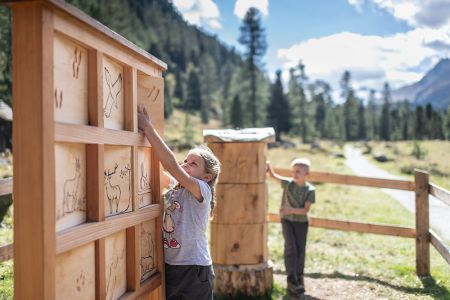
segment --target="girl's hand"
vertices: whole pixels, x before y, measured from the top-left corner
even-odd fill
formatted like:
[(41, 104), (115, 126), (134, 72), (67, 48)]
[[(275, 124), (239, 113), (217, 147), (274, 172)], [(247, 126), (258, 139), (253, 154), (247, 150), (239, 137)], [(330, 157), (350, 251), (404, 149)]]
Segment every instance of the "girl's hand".
[(287, 215), (292, 213), (292, 208), (286, 207), (280, 207), (279, 214), (282, 216)]
[(143, 130), (148, 126), (152, 126), (149, 116), (145, 107), (141, 108), (142, 107), (138, 106), (138, 128), (142, 130)]

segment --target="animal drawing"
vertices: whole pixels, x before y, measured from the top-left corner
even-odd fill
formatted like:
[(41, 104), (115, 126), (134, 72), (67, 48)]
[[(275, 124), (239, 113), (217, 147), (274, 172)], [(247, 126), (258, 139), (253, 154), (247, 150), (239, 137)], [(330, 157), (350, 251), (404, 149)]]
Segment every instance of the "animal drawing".
[(149, 183), (148, 173), (145, 172), (144, 167), (144, 162), (141, 162), (141, 164), (140, 169), (141, 167), (141, 172), (139, 180), (139, 189), (138, 187), (139, 203), (142, 204), (143, 204), (144, 200), (144, 196), (151, 193), (150, 182)]
[(105, 75), (106, 87), (108, 91), (108, 94), (105, 102), (104, 113), (105, 117), (109, 118), (111, 116), (113, 105), (117, 110), (118, 106), (118, 96), (122, 89), (122, 74), (119, 74), (117, 78), (113, 83), (113, 80), (111, 74), (107, 68), (105, 68)]
[(81, 170), (80, 163), (78, 158), (76, 158), (75, 163), (75, 174), (73, 178), (67, 179), (64, 183), (63, 189), (64, 193), (63, 202), (63, 214), (70, 213), (78, 209), (79, 209), (80, 199), (79, 194), (78, 196), (80, 183), (81, 174)]
[(60, 91), (59, 96), (58, 98), (58, 90), (55, 88), (54, 96), (55, 100), (55, 105), (57, 109), (61, 109), (63, 100), (63, 94), (62, 90)]
[(151, 233), (147, 231), (141, 225), (141, 259), (140, 263), (141, 269), (141, 281), (147, 278), (156, 270), (154, 262), (154, 243), (153, 238)]
[(131, 168), (129, 164), (128, 163), (125, 167), (125, 169), (122, 169), (120, 173), (120, 177), (125, 180), (128, 180), (128, 188), (129, 186), (128, 194), (129, 196), (128, 203), (127, 207), (123, 210), (120, 213), (128, 211), (131, 205), (131, 197), (132, 193), (131, 188), (131, 182), (130, 178), (131, 174)]
[(111, 179), (112, 175), (116, 174), (118, 166), (117, 162), (116, 164), (113, 172), (110, 172), (109, 169), (104, 171), (105, 181), (105, 185), (109, 206), (111, 215), (112, 214), (114, 209), (117, 214), (119, 205), (121, 194), (121, 190), (119, 185), (112, 185), (111, 183)]
[(125, 256), (125, 248), (122, 248), (122, 250), (120, 256), (116, 255), (114, 257), (112, 261), (109, 266), (109, 273), (107, 277), (106, 290), (106, 298), (111, 300), (114, 295), (114, 291), (116, 287), (117, 280), (117, 276), (116, 272), (118, 268), (120, 261), (124, 260)]
[(81, 62), (82, 56), (82, 52), (77, 48), (79, 47), (75, 47), (74, 52), (74, 59), (72, 65), (73, 77), (77, 79), (78, 79), (79, 69)]

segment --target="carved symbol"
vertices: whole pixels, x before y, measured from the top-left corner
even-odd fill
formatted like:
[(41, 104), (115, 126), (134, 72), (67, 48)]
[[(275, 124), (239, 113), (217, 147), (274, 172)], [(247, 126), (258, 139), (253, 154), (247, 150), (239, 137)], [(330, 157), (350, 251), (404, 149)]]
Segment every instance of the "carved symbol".
[(154, 243), (152, 234), (148, 231), (141, 225), (141, 253), (142, 253), (140, 262), (141, 270), (141, 281), (145, 280), (153, 274), (156, 270), (154, 259)]
[(150, 99), (153, 102), (155, 102), (157, 99), (159, 95), (160, 91), (160, 89), (159, 89), (154, 86), (151, 88), (149, 88), (146, 94), (146, 97)]
[(109, 118), (111, 115), (111, 113), (113, 105), (117, 110), (118, 106), (118, 96), (122, 89), (122, 74), (119, 74), (116, 80), (113, 82), (111, 75), (111, 74), (107, 68), (105, 66), (105, 74), (106, 88), (108, 89), (108, 93), (107, 98), (105, 102), (104, 113), (105, 117)]
[(123, 248), (119, 257), (116, 253), (114, 256), (113, 260), (109, 266), (109, 272), (107, 281), (106, 285), (107, 299), (111, 299), (113, 295), (116, 285), (117, 280), (117, 276), (116, 272), (118, 268), (119, 264), (119, 262), (124, 260), (125, 256), (125, 248)]
[(151, 194), (151, 189), (147, 171), (144, 174), (144, 162), (141, 162), (140, 166), (141, 172), (139, 180), (138, 194), (139, 198), (139, 203), (142, 205), (144, 202), (144, 196), (148, 194)]
[(77, 48), (79, 47), (75, 47), (74, 54), (74, 59), (72, 64), (73, 72), (73, 77), (77, 79), (78, 79), (79, 72), (79, 68), (81, 63), (82, 56), (82, 52)]
[(117, 173), (118, 164), (116, 162), (114, 169), (111, 173), (109, 169), (104, 171), (106, 193), (109, 205), (110, 210), (110, 214), (119, 214), (124, 213), (130, 209), (131, 203), (131, 182), (130, 178), (131, 170), (129, 164), (124, 167), (124, 169), (120, 170), (119, 176), (123, 182), (124, 181), (128, 183), (129, 190), (128, 192), (129, 196), (127, 206), (123, 209), (119, 211), (119, 206), (121, 201), (122, 191), (118, 183), (114, 185), (111, 182), (111, 176)]
[(83, 271), (82, 270), (78, 277), (77, 275), (76, 282), (76, 288), (79, 293), (84, 286), (85, 284), (85, 275)]
[(79, 192), (80, 187), (81, 169), (79, 158), (75, 158), (75, 174), (72, 178), (65, 180), (63, 190), (63, 202), (62, 215), (61, 217), (68, 213), (71, 213), (75, 211), (84, 211), (84, 207), (85, 201), (84, 203), (85, 198), (84, 195), (80, 195), (80, 190)]
[(62, 89), (59, 94), (59, 100), (58, 97), (58, 92), (56, 88), (55, 87), (54, 97), (55, 101), (55, 105), (57, 109), (61, 109), (62, 108), (63, 98), (63, 94)]

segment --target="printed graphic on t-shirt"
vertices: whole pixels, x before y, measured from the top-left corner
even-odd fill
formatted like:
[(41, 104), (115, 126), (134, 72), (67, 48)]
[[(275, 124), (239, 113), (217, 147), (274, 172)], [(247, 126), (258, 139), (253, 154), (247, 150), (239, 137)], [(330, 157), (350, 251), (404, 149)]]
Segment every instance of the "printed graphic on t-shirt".
[(174, 191), (172, 191), (171, 196), (171, 200), (168, 204), (164, 212), (163, 221), (163, 240), (164, 248), (169, 249), (167, 248), (177, 249), (181, 247), (180, 243), (173, 237), (173, 235), (176, 226), (174, 221), (172, 217), (172, 213), (177, 209), (181, 209), (181, 205), (177, 201), (173, 201), (173, 197)]

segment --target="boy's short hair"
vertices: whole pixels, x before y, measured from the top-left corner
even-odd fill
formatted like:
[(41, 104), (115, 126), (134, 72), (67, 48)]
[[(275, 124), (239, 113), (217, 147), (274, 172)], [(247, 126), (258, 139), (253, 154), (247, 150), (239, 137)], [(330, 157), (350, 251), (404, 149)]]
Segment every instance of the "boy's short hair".
[(309, 159), (305, 158), (296, 158), (298, 159), (294, 159), (291, 164), (291, 167), (298, 165), (301, 166), (305, 166), (309, 169), (311, 164)]

